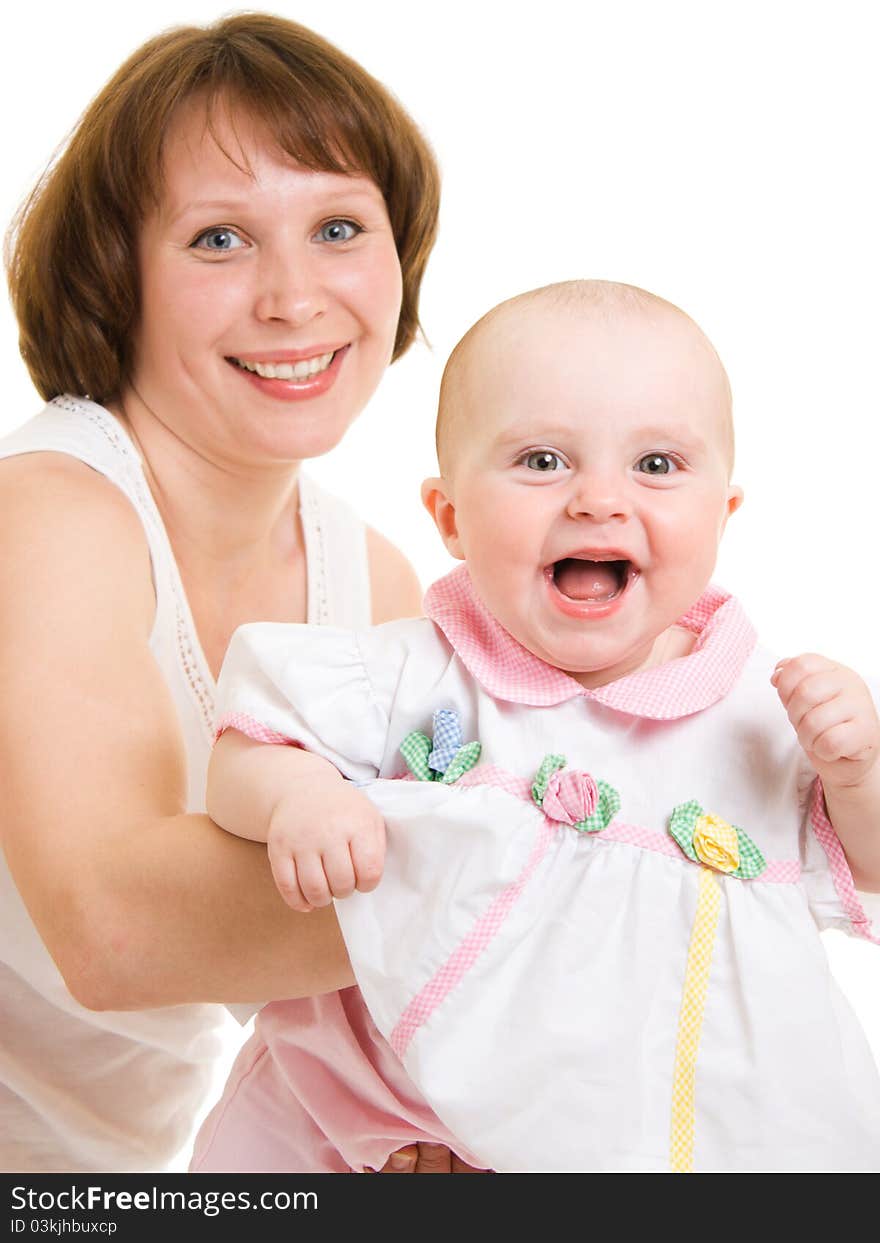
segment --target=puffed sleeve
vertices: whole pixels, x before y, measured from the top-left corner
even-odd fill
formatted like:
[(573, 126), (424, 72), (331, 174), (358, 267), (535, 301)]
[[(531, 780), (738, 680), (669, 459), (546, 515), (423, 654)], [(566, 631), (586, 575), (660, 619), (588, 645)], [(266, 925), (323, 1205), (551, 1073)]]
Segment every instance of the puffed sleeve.
[(294, 744), (328, 759), (347, 779), (360, 783), (374, 779), (378, 774), (388, 731), (388, 704), (381, 684), (392, 684), (394, 679), (380, 678), (378, 689), (368, 672), (357, 632), (328, 627), (294, 624), (264, 623), (241, 626), (232, 637), (218, 682), (216, 735), (232, 727), (261, 742)]

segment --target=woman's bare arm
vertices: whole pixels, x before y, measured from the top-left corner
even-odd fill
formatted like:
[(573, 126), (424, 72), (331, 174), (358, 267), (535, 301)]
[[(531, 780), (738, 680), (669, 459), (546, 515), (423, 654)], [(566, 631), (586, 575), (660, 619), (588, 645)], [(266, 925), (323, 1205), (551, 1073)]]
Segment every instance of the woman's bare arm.
[(148, 645), (154, 611), (148, 550), (138, 519), (121, 492), (87, 468), (62, 456), (41, 454), (0, 462), (0, 680), (4, 709), (0, 722), (4, 808), (2, 842), (12, 874), (39, 931), (75, 997), (93, 1009), (124, 1009), (202, 1001), (252, 1001), (330, 991), (354, 982), (331, 907), (304, 917), (289, 910), (275, 891), (264, 847), (226, 834), (205, 816), (185, 815), (185, 761), (175, 709)]

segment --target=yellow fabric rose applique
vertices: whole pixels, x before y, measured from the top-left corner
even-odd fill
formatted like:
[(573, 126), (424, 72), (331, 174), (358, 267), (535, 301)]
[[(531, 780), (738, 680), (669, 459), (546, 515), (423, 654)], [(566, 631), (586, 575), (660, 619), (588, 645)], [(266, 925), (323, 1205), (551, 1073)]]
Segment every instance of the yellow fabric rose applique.
[(725, 873), (733, 873), (740, 864), (739, 842), (736, 829), (722, 818), (710, 813), (700, 817), (694, 825), (692, 843), (696, 854), (703, 863)]
[(753, 879), (764, 871), (766, 862), (759, 848), (745, 832), (714, 813), (707, 813), (695, 799), (676, 807), (671, 814), (668, 831), (688, 858), (725, 874), (741, 879)]

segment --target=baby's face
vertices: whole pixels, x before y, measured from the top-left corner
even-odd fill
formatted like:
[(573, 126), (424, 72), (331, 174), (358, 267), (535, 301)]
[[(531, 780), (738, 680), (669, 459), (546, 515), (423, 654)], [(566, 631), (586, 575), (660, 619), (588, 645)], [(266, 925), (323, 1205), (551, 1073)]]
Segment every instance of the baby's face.
[(502, 625), (532, 653), (594, 687), (666, 658), (669, 628), (698, 598), (710, 579), (725, 521), (741, 501), (741, 490), (730, 485), (729, 393), (723, 372), (705, 340), (685, 317), (671, 312), (625, 312), (606, 318), (595, 312), (543, 305), (513, 310), (488, 327), (468, 355), (452, 396), (457, 403), (447, 479), (426, 485), (425, 497), (452, 554), (466, 559), (477, 593)]

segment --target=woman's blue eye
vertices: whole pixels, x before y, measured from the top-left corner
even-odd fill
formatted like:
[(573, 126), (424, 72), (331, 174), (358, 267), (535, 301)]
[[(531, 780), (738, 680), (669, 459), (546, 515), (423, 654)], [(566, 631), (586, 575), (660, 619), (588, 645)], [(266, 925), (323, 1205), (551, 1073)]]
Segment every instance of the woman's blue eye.
[(637, 470), (648, 475), (659, 476), (668, 474), (678, 469), (672, 458), (665, 454), (647, 454), (637, 462)]
[(197, 247), (215, 253), (227, 253), (244, 245), (242, 239), (232, 229), (218, 228), (214, 228), (203, 231), (192, 243), (193, 247)]
[(322, 241), (333, 242), (348, 241), (363, 231), (361, 226), (348, 219), (334, 219), (322, 225), (318, 231), (318, 236)]
[(543, 473), (550, 473), (564, 468), (564, 464), (559, 455), (551, 451), (542, 450), (529, 453), (523, 460), (528, 469)]

